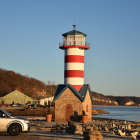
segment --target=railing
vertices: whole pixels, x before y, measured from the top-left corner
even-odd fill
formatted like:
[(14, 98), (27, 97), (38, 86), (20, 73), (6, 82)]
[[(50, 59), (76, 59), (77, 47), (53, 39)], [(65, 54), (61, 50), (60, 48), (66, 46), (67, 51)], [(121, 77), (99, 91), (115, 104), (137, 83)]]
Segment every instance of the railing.
[(86, 42), (80, 42), (74, 41), (72, 42), (67, 42), (59, 43), (59, 47), (64, 46), (75, 46), (73, 45), (78, 46), (86, 46), (90, 47), (90, 44)]

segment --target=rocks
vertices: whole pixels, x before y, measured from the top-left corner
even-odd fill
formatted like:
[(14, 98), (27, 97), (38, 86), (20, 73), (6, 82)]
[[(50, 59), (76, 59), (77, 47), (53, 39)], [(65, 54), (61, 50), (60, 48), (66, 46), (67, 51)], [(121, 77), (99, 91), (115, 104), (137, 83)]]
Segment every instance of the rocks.
[(131, 135), (133, 138), (134, 139), (140, 139), (140, 135), (139, 132), (135, 131), (137, 132), (132, 132)]
[(109, 137), (107, 136), (116, 137), (114, 136), (121, 138), (136, 139), (140, 139), (140, 125), (137, 123), (120, 120), (102, 119), (97, 119), (92, 122), (84, 124), (85, 123), (71, 122), (60, 123), (52, 122), (49, 123), (45, 121), (32, 121), (30, 122), (31, 126), (32, 127), (36, 128), (38, 130), (45, 130), (50, 132), (53, 134), (58, 135), (70, 135), (76, 137), (83, 137), (84, 139), (85, 140), (102, 140), (103, 138), (102, 133), (104, 134), (104, 138)]
[(92, 115), (107, 114), (108, 114), (110, 113), (102, 109), (92, 109)]
[(99, 127), (95, 125), (89, 125), (91, 124), (87, 125), (84, 127), (83, 136), (84, 136), (84, 140), (102, 140), (103, 138), (102, 133), (99, 131), (98, 130), (102, 128), (99, 128)]
[(99, 131), (90, 131), (92, 132), (89, 131), (85, 131), (83, 135), (84, 136), (84, 140), (103, 140), (103, 137), (101, 132)]
[(51, 132), (54, 132), (57, 133), (55, 132), (60, 133), (65, 133), (68, 126), (64, 124), (58, 124), (51, 127)]
[(68, 126), (67, 131), (69, 133), (76, 134), (78, 134), (82, 135), (83, 133), (83, 128), (80, 124), (73, 122), (68, 122)]
[(75, 130), (74, 134), (78, 134), (82, 135), (83, 133), (83, 127), (79, 124), (75, 124)]
[(41, 127), (46, 125), (46, 122), (44, 121), (31, 121), (29, 122), (31, 127)]
[(29, 121), (30, 126), (32, 127), (36, 127), (40, 128), (43, 127), (44, 128), (49, 127), (50, 128), (56, 124), (55, 122), (51, 122), (41, 121)]
[(88, 125), (84, 127), (84, 130), (87, 131), (93, 131), (93, 127), (89, 125)]
[(126, 136), (126, 132), (119, 129), (118, 132), (120, 136)]

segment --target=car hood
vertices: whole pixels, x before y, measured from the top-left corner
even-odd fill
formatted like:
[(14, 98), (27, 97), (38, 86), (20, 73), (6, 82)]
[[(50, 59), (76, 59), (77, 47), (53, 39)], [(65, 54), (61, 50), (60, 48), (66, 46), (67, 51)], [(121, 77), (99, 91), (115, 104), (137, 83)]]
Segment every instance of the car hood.
[(23, 120), (27, 120), (26, 117), (20, 116), (11, 116), (11, 118), (19, 119)]

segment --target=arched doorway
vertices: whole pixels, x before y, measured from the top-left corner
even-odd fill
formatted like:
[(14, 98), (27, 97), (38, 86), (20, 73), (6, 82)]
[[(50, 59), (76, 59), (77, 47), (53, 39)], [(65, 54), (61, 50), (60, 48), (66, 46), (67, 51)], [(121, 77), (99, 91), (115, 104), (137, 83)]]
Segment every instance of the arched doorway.
[(67, 104), (65, 110), (65, 119), (66, 121), (70, 121), (72, 116), (73, 116), (73, 109), (71, 104)]

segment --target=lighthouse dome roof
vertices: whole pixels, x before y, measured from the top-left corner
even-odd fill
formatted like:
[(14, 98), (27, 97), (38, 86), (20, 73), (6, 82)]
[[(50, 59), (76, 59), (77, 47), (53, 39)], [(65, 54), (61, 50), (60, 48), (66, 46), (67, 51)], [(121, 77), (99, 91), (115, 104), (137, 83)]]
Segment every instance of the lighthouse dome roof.
[(74, 30), (67, 32), (61, 35), (65, 37), (69, 35), (82, 35), (86, 37), (87, 35), (86, 34), (81, 32), (77, 30)]

